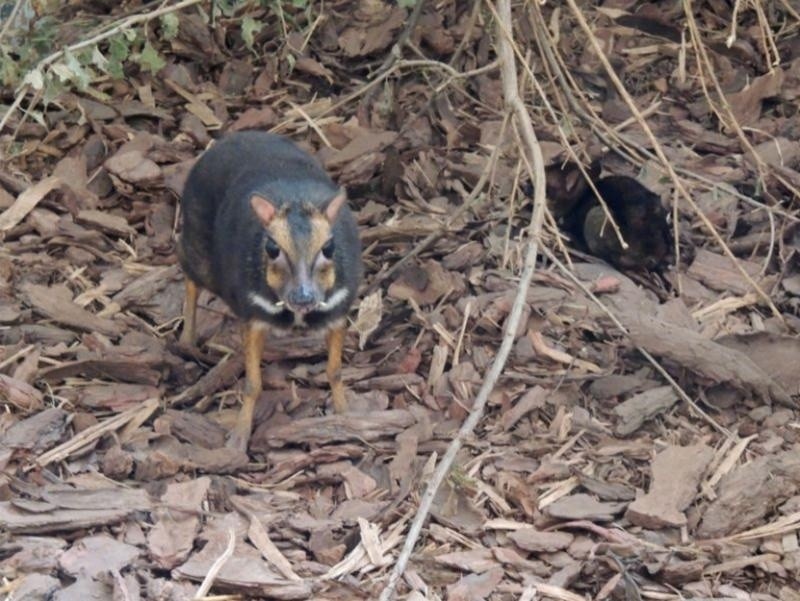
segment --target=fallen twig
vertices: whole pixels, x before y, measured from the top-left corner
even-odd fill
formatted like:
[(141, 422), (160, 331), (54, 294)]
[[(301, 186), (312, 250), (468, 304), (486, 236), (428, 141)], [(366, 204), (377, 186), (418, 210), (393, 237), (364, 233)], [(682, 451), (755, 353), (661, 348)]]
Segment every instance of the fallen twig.
[(107, 433), (114, 431), (134, 420), (138, 422), (137, 427), (151, 415), (158, 407), (159, 403), (157, 399), (148, 399), (140, 405), (126, 411), (104, 421), (96, 424), (80, 432), (71, 439), (43, 454), (35, 460), (34, 464), (29, 467), (31, 470), (34, 466), (43, 467), (55, 461), (60, 461), (81, 450)]
[(543, 157), (528, 113), (519, 95), (515, 61), (512, 46), (511, 6), (509, 0), (498, 0), (498, 11), (500, 18), (496, 23), (498, 34), (498, 55), (502, 61), (501, 68), (504, 95), (507, 105), (514, 113), (524, 146), (531, 159), (531, 178), (534, 183), (534, 209), (529, 228), (529, 236), (523, 269), (514, 302), (505, 324), (503, 339), (494, 361), (477, 395), (472, 409), (432, 474), (416, 515), (410, 527), (405, 543), (379, 599), (385, 601), (392, 599), (396, 588), (409, 560), (427, 518), (431, 510), (436, 493), (449, 472), (453, 462), (464, 441), (472, 432), (482, 417), (490, 394), (503, 370), (514, 341), (517, 328), (535, 268), (545, 209), (545, 178)]
[(227, 561), (233, 554), (235, 547), (235, 541), (236, 539), (234, 530), (230, 528), (228, 543), (222, 554), (216, 559), (209, 569), (207, 574), (196, 593), (194, 599), (199, 600), (204, 598), (212, 586), (219, 572)]

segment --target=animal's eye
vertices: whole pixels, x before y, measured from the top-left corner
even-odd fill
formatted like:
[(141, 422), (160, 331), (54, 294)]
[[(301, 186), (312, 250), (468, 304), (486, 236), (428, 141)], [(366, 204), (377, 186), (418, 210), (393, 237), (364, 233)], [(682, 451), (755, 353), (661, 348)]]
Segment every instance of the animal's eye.
[(273, 239), (268, 237), (265, 241), (264, 247), (267, 255), (270, 259), (277, 259), (279, 256), (281, 251), (279, 247)]
[(330, 259), (333, 257), (335, 246), (333, 239), (331, 238), (324, 244), (321, 250), (322, 254), (326, 259)]

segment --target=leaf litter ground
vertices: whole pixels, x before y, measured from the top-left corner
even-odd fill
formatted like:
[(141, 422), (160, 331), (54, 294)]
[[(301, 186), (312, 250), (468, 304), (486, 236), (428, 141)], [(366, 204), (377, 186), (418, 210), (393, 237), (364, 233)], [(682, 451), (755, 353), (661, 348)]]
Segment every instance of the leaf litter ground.
[[(99, 81), (93, 94), (65, 94), (43, 111), (43, 123), (14, 115), (2, 142), (11, 149), (0, 170), (0, 225), (6, 237), (0, 259), (0, 390), (6, 411), (0, 417), (0, 552), (3, 592), (10, 599), (191, 599), (220, 556), (228, 558), (213, 580), (214, 592), (277, 599), (377, 599), (431, 471), (466, 415), (496, 351), (516, 288), (531, 200), (514, 133), (505, 123), (491, 12), (481, 3), (424, 4), (408, 37), (408, 10), (388, 3), (364, 2), (280, 13), (250, 8), (249, 17), (262, 25), (247, 50), (241, 15), (208, 25), (194, 8), (183, 11), (176, 38), (154, 43), (166, 62), (157, 78), (133, 68), (124, 81)], [(476, 433), (467, 441), (441, 491), (401, 586), (402, 598), (463, 600), (560, 599), (800, 599), (800, 456), (796, 402), (799, 391), (797, 190), (800, 185), (798, 21), (783, 31), (764, 29), (755, 10), (740, 14), (739, 37), (727, 48), (719, 1), (707, 1), (694, 11), (730, 111), (725, 113), (700, 84), (693, 45), (688, 77), (680, 72), (681, 28), (665, 25), (664, 5), (623, 2), (583, 12), (700, 210), (676, 199), (645, 139), (592, 53), (572, 13), (529, 5), (516, 7), (516, 46), (534, 54), (537, 75), (566, 67), (576, 83), (536, 75), (564, 121), (556, 124), (526, 82), (524, 92), (548, 165), (564, 161), (563, 125), (581, 158), (602, 158), (604, 171), (637, 176), (675, 207), (681, 255), (665, 275), (622, 273), (577, 253), (568, 263), (556, 230), (550, 227), (510, 360)], [(364, 298), (352, 321), (344, 378), (350, 389), (350, 414), (329, 415), (322, 339), (293, 333), (269, 341), (264, 357), (264, 384), (249, 456), (224, 447), (243, 381), (238, 324), (218, 298), (202, 295), (197, 349), (178, 348), (183, 286), (174, 253), (177, 196), (191, 163), (220, 130), (273, 129), (307, 145), (349, 192), (360, 223), (367, 267)], [(773, 23), (792, 16), (776, 1), (759, 6)], [(736, 265), (707, 232), (700, 211), (738, 259)], [(779, 68), (764, 63), (770, 43), (781, 58)], [(74, 4), (65, 13), (91, 16), (92, 5)], [(405, 59), (392, 58), (391, 47), (399, 38)], [(620, 152), (602, 148), (611, 134)]]

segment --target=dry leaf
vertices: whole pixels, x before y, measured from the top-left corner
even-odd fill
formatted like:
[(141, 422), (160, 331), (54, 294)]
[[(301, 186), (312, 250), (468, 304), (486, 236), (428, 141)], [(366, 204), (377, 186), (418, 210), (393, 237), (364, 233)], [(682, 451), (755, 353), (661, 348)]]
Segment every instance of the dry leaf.
[(359, 305), (358, 313), (353, 327), (359, 334), (359, 350), (363, 349), (371, 333), (375, 331), (380, 323), (382, 315), (382, 291), (379, 289), (362, 299)]

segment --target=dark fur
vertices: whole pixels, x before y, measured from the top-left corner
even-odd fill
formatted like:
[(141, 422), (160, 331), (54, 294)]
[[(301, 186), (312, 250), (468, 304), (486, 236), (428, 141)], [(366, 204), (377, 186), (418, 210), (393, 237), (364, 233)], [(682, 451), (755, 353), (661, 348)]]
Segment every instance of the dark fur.
[(672, 244), (672, 238), (666, 212), (659, 197), (636, 180), (626, 176), (609, 176), (596, 181), (595, 186), (607, 205), (629, 247), (623, 250), (610, 223), (600, 230), (595, 222), (586, 221), (589, 213), (600, 204), (589, 186), (575, 208), (563, 218), (562, 227), (593, 253), (617, 267), (659, 269), (669, 261)]
[[(265, 230), (250, 205), (251, 196), (257, 193), (270, 200), (279, 209), (287, 205), (287, 219), (292, 238), (297, 241), (307, 240), (310, 234), (308, 219), (303, 208), (304, 203), (322, 209), (340, 190), (312, 157), (284, 137), (260, 132), (240, 132), (225, 137), (204, 154), (190, 172), (181, 201), (183, 229), (179, 244), (179, 258), (185, 273), (198, 284), (221, 297), (239, 318), (260, 320), (275, 326), (288, 327), (294, 322), (294, 316), (288, 308), (278, 315), (271, 315), (254, 306), (246, 297), (253, 291), (276, 303), (278, 296), (266, 286)], [(355, 297), (362, 271), (360, 242), (356, 222), (348, 206), (342, 206), (332, 227), (334, 243), (335, 289), (343, 287), (349, 292), (346, 300), (330, 312), (312, 311), (304, 317), (309, 327), (322, 327), (345, 315)]]

